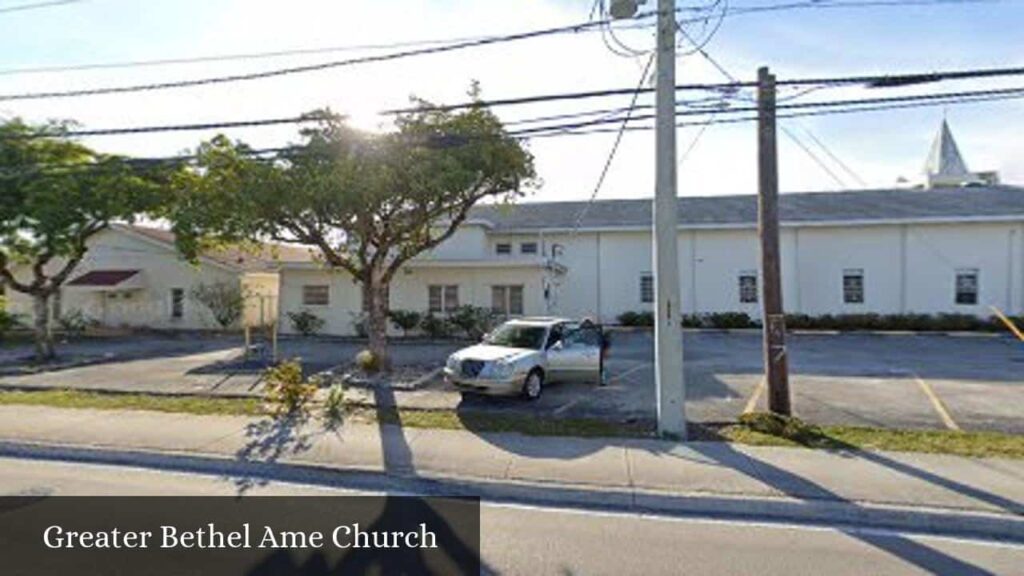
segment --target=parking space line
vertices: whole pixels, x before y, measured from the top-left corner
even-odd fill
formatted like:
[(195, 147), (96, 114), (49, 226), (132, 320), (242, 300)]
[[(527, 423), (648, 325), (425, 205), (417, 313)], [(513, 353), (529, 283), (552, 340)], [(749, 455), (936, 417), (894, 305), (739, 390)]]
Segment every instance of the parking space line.
[(652, 363), (644, 363), (635, 366), (621, 373), (611, 377), (608, 381), (614, 381), (622, 379), (629, 375), (638, 371), (645, 368), (652, 366)]
[(752, 413), (756, 407), (760, 397), (763, 393), (766, 386), (766, 377), (762, 377), (749, 399), (742, 413), (747, 414)]
[(948, 429), (957, 431), (961, 430), (960, 426), (955, 422), (947, 408), (931, 386), (915, 372), (910, 372), (922, 390), (929, 398), (934, 408), (939, 415), (945, 425)]

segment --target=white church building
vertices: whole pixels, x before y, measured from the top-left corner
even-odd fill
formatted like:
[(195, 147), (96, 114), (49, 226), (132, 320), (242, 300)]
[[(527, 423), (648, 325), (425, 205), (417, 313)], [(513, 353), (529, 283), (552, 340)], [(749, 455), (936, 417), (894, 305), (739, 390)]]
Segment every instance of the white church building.
[[(780, 198), (783, 295), (786, 312), (814, 315), (864, 313), (954, 313), (990, 316), (992, 305), (1010, 314), (1024, 314), (1024, 188), (1000, 185), (996, 173), (970, 173), (944, 120), (927, 159), (924, 185), (908, 188), (782, 194)], [(585, 202), (525, 203), (513, 206), (480, 206), (449, 241), (410, 263), (395, 277), (390, 294), (391, 309), (443, 313), (461, 305), (487, 306), (507, 315), (563, 315), (612, 322), (623, 312), (652, 310), (653, 300), (650, 199)], [(756, 229), (757, 204), (755, 195), (678, 198), (679, 265), (684, 315), (738, 311), (760, 317), (759, 246)], [(281, 329), (290, 330), (287, 313), (306, 310), (326, 320), (325, 333), (352, 334), (362, 307), (361, 292), (348, 274), (324, 270), (315, 262), (285, 262), (280, 270)]]

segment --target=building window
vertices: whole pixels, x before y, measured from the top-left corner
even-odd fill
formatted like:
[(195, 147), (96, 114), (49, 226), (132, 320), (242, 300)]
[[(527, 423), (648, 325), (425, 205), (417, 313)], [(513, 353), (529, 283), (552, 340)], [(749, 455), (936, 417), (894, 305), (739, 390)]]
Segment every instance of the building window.
[(522, 315), (524, 312), (524, 289), (522, 285), (515, 285), (513, 286), (492, 286), (492, 308), (495, 313), (505, 316)]
[(495, 248), (498, 255), (510, 255), (512, 252), (512, 243), (497, 243)]
[(848, 269), (843, 271), (843, 302), (849, 304), (861, 304), (865, 302), (864, 285), (864, 274), (862, 269)]
[(739, 295), (739, 299), (741, 303), (758, 303), (758, 288), (757, 273), (752, 271), (745, 271), (740, 273), (738, 277)]
[(649, 273), (645, 273), (640, 276), (640, 282), (639, 286), (641, 303), (654, 303), (654, 288), (653, 275)]
[(185, 293), (183, 288), (173, 288), (171, 291), (171, 319), (181, 319), (184, 315), (184, 309)]
[(439, 313), (443, 312), (448, 313), (452, 312), (459, 307), (458, 285), (430, 285), (428, 288), (428, 297), (429, 311), (432, 313)]
[(955, 289), (955, 303), (961, 305), (975, 305), (978, 303), (979, 281), (979, 271), (976, 269), (963, 269), (956, 272)]
[(521, 254), (528, 255), (536, 255), (538, 252), (538, 244), (535, 242), (525, 242), (520, 244), (520, 248)]
[(329, 306), (329, 285), (304, 285), (302, 289), (302, 304), (306, 306)]

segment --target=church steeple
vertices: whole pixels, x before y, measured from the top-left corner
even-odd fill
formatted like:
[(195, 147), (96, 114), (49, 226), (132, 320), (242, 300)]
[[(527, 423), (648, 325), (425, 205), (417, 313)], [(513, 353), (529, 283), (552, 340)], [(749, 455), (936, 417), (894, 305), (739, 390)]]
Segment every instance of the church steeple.
[(960, 153), (947, 122), (944, 117), (939, 130), (934, 140), (925, 165), (925, 174), (928, 187), (959, 186), (976, 180), (976, 175), (969, 171)]

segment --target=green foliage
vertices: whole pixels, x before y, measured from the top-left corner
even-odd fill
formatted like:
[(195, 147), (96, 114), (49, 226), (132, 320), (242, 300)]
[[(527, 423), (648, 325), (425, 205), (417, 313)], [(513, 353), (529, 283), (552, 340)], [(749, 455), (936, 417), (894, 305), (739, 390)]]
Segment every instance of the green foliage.
[(340, 421), (343, 418), (345, 410), (345, 389), (342, 383), (338, 382), (331, 385), (327, 393), (324, 404), (324, 415), (329, 421), (334, 422)]
[(704, 325), (712, 328), (721, 329), (738, 329), (753, 328), (759, 326), (750, 317), (747, 313), (741, 312), (722, 312), (720, 313), (713, 313), (705, 315), (702, 320)]
[[(115, 221), (131, 221), (140, 215), (157, 213), (166, 208), (172, 198), (164, 184), (172, 168), (147, 166), (126, 162), (122, 158), (98, 153), (65, 136), (71, 126), (70, 122), (52, 122), (40, 125), (29, 125), (17, 118), (0, 123), (0, 166), (13, 173), (0, 175), (0, 277), (9, 289), (46, 300), (63, 284), (86, 253), (88, 240)], [(53, 356), (53, 345), (45, 329), (37, 338), (37, 350), (41, 360)], [(34, 275), (29, 281), (15, 279), (13, 267), (26, 264)], [(39, 171), (40, 165), (61, 165), (63, 169)]]
[(372, 374), (377, 373), (381, 367), (380, 358), (370, 350), (362, 350), (356, 354), (354, 361), (357, 367), (365, 373)]
[(81, 336), (90, 328), (97, 326), (100, 322), (90, 317), (80, 310), (76, 309), (68, 312), (61, 316), (58, 320), (59, 325), (65, 334), (70, 337), (76, 338)]
[(291, 414), (305, 410), (307, 405), (314, 396), (317, 390), (317, 384), (305, 381), (301, 364), (298, 360), (287, 360), (267, 370), (264, 376), (267, 398), (272, 407), (273, 411), (276, 415)]
[[(508, 135), (498, 118), (483, 104), (456, 111), (435, 110), (424, 103), (422, 107), (395, 118), (396, 131), (386, 134), (367, 133), (348, 126), (342, 117), (325, 110), (311, 113), (311, 126), (301, 131), (302, 141), (270, 162), (247, 157), (248, 146), (220, 136), (199, 146), (196, 169), (176, 176), (174, 184), (182, 199), (167, 216), (174, 224), (180, 251), (194, 259), (205, 241), (228, 242), (266, 238), (315, 247), (326, 266), (347, 271), (368, 291), (385, 289), (400, 267), (414, 257), (437, 246), (453, 234), (475, 204), (485, 199), (510, 202), (524, 193), (535, 177), (532, 157), (517, 139)], [(382, 353), (387, 323), (386, 307), (371, 307), (371, 347)]]
[(240, 319), (244, 311), (246, 296), (240, 285), (236, 282), (216, 282), (209, 284), (200, 284), (192, 288), (190, 292), (190, 298), (205, 307), (212, 315), (220, 327), (226, 329), (236, 324)]
[(681, 322), (682, 327), (687, 328), (700, 328), (703, 326), (703, 322), (700, 316), (696, 314), (683, 314)]
[(786, 316), (787, 328), (793, 330), (824, 330), (847, 331), (869, 330), (878, 331), (999, 331), (1006, 329), (997, 318), (986, 319), (966, 314), (892, 314), (888, 315), (870, 314), (852, 314), (811, 316), (804, 314), (792, 314)]
[(20, 316), (14, 314), (0, 308), (0, 342), (4, 341), (6, 335), (21, 325)]
[(408, 336), (409, 332), (419, 326), (422, 319), (423, 315), (416, 311), (396, 310), (391, 310), (388, 314), (390, 320), (394, 326), (402, 331), (404, 336)]
[(617, 319), (620, 325), (630, 327), (650, 327), (654, 326), (654, 317), (653, 312), (649, 311), (638, 312), (628, 311), (619, 315)]
[(496, 319), (496, 315), (490, 308), (478, 307), (467, 305), (459, 307), (451, 313), (448, 319), (451, 326), (461, 331), (469, 340), (479, 340), (488, 332), (493, 329)]
[(325, 324), (324, 320), (318, 316), (308, 311), (301, 311), (299, 312), (288, 312), (287, 315), (294, 330), (298, 331), (302, 336), (312, 336), (317, 334), (321, 331)]
[(452, 327), (446, 318), (437, 316), (431, 313), (429, 313), (422, 318), (420, 325), (421, 330), (431, 339), (441, 339), (449, 337), (452, 331)]

